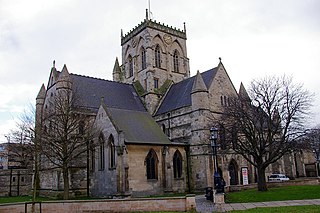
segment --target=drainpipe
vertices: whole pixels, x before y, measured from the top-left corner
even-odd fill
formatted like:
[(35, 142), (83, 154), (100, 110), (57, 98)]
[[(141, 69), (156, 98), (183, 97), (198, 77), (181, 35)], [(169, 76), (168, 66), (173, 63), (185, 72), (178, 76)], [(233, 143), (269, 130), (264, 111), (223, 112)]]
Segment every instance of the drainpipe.
[(191, 175), (190, 172), (191, 174), (190, 167), (190, 145), (186, 145), (185, 147), (186, 155), (187, 171), (187, 185), (188, 191), (190, 194), (191, 190), (190, 175)]
[(168, 137), (171, 138), (171, 133), (170, 132), (171, 128), (170, 115), (172, 114), (168, 113), (167, 112), (168, 120)]
[(87, 160), (86, 164), (87, 162), (86, 168), (87, 166), (87, 171), (86, 175), (87, 181), (86, 186), (87, 184), (86, 189), (87, 187), (86, 191), (87, 197), (89, 197), (89, 193), (90, 181), (90, 175), (89, 171), (90, 173), (89, 169), (90, 171), (89, 162), (90, 164), (89, 157), (89, 141), (87, 141), (86, 144), (87, 147), (85, 148), (87, 148), (86, 153), (86, 162)]
[(11, 190), (12, 186), (12, 168), (10, 168), (10, 174), (9, 187), (9, 196), (12, 196), (12, 188)]
[(18, 170), (18, 172), (17, 177), (18, 175), (17, 180), (18, 178), (17, 183), (17, 196), (19, 196), (20, 188), (20, 170)]

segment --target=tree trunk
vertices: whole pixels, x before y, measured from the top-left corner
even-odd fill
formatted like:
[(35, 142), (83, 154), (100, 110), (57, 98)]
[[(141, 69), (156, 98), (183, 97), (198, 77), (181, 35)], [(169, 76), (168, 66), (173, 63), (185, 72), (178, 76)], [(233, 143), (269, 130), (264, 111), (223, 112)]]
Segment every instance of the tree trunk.
[(38, 149), (36, 144), (35, 147), (35, 151), (34, 162), (34, 166), (33, 183), (33, 189), (32, 198), (32, 202), (35, 202), (37, 196), (38, 198), (39, 194), (40, 183), (39, 170), (39, 154)]
[(258, 186), (258, 191), (267, 191), (268, 189), (267, 190), (267, 185), (265, 177), (265, 168), (257, 168), (257, 172), (258, 184), (257, 182)]
[(63, 198), (64, 200), (68, 200), (69, 198), (69, 175), (68, 168), (67, 166), (63, 166), (62, 170), (63, 169), (62, 173), (63, 172), (64, 188)]
[(39, 196), (40, 181), (39, 172), (39, 158), (38, 153), (39, 152), (35, 151), (35, 155), (34, 170), (33, 184), (32, 201), (32, 211), (33, 213), (36, 212), (35, 206), (36, 198), (37, 197)]

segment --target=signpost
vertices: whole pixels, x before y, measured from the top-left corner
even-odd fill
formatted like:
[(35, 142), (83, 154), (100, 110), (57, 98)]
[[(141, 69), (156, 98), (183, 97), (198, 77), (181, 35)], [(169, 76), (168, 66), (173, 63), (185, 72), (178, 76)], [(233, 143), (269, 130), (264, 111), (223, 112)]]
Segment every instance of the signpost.
[(243, 185), (248, 185), (249, 184), (248, 181), (248, 168), (247, 167), (243, 167), (241, 168), (242, 172), (241, 170), (242, 173)]

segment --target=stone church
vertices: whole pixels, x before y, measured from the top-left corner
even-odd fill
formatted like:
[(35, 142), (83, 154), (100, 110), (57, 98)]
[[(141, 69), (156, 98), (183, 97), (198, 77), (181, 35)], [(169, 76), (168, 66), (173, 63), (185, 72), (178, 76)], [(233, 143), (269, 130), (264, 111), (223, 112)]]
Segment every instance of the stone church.
[[(94, 150), (90, 152), (89, 161), (83, 160), (83, 166), (71, 172), (70, 189), (76, 191), (85, 191), (89, 186), (90, 195), (97, 197), (128, 196), (142, 196), (168, 193), (173, 192), (178, 193), (202, 191), (209, 186), (213, 186), (213, 178), (214, 164), (209, 140), (210, 134), (209, 129), (217, 124), (212, 121), (211, 117), (219, 117), (223, 109), (228, 103), (228, 97), (246, 94), (245, 88), (241, 84), (239, 92), (233, 85), (221, 60), (216, 62), (217, 66), (203, 72), (199, 72), (194, 76), (190, 77), (189, 61), (186, 42), (187, 38), (186, 27), (181, 30), (153, 21), (147, 15), (143, 22), (126, 34), (121, 33), (121, 44), (122, 50), (121, 65), (116, 58), (113, 73), (113, 81), (105, 80), (70, 73), (65, 65), (60, 72), (53, 65), (47, 88), (42, 87), (37, 97), (37, 109), (38, 113), (43, 110), (51, 94), (65, 81), (72, 82), (72, 88), (76, 88), (81, 100), (81, 107), (86, 108), (88, 117), (94, 121), (94, 126), (100, 130), (94, 141), (97, 145)], [(218, 154), (218, 170), (226, 182), (227, 186), (244, 184), (242, 172), (245, 167), (247, 174), (246, 178), (249, 184), (255, 182), (255, 170), (246, 160), (231, 151), (226, 154)], [(51, 170), (41, 169), (40, 174), (41, 180), (40, 187), (41, 191), (61, 191), (61, 173), (57, 170)], [(283, 173), (293, 177), (299, 169), (300, 175), (304, 173), (303, 163), (291, 163), (289, 168), (285, 166), (284, 162), (296, 162), (298, 157), (300, 162), (302, 158), (302, 156), (287, 156), (269, 169), (267, 175), (275, 171)], [(86, 163), (91, 165), (86, 168)]]

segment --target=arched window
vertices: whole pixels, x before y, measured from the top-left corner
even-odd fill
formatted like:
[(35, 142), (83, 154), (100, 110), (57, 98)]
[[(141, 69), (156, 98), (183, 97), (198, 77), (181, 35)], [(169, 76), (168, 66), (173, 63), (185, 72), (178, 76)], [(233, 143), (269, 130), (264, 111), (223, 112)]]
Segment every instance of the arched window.
[(105, 158), (104, 143), (105, 145), (104, 136), (101, 134), (100, 133), (99, 140), (99, 146), (98, 161), (98, 169), (100, 170), (104, 170), (105, 166)]
[(179, 72), (179, 54), (177, 50), (175, 50), (173, 56), (173, 62), (174, 72)]
[(158, 159), (156, 154), (154, 150), (152, 149), (151, 149), (148, 154), (145, 161), (146, 161), (146, 167), (147, 179), (157, 179), (157, 171)]
[(129, 77), (132, 77), (133, 75), (133, 59), (131, 55), (130, 54), (128, 58), (129, 68)]
[(142, 70), (145, 69), (146, 69), (146, 52), (144, 48), (142, 48), (141, 53), (141, 64)]
[(83, 135), (85, 132), (85, 125), (84, 121), (80, 121), (79, 124), (79, 128), (78, 126), (79, 129), (78, 130), (80, 135)]
[(90, 141), (89, 146), (90, 153), (91, 159), (90, 157), (91, 162), (90, 167), (90, 171), (94, 171), (95, 169), (95, 149), (94, 142), (92, 141)]
[(155, 49), (155, 66), (159, 68), (161, 67), (161, 57), (160, 48), (158, 44)]
[(178, 149), (174, 154), (173, 159), (173, 164), (174, 178), (181, 178), (182, 176), (182, 158), (181, 154)]
[(115, 168), (115, 150), (114, 139), (112, 135), (111, 134), (108, 141), (109, 155), (109, 169), (111, 169)]

